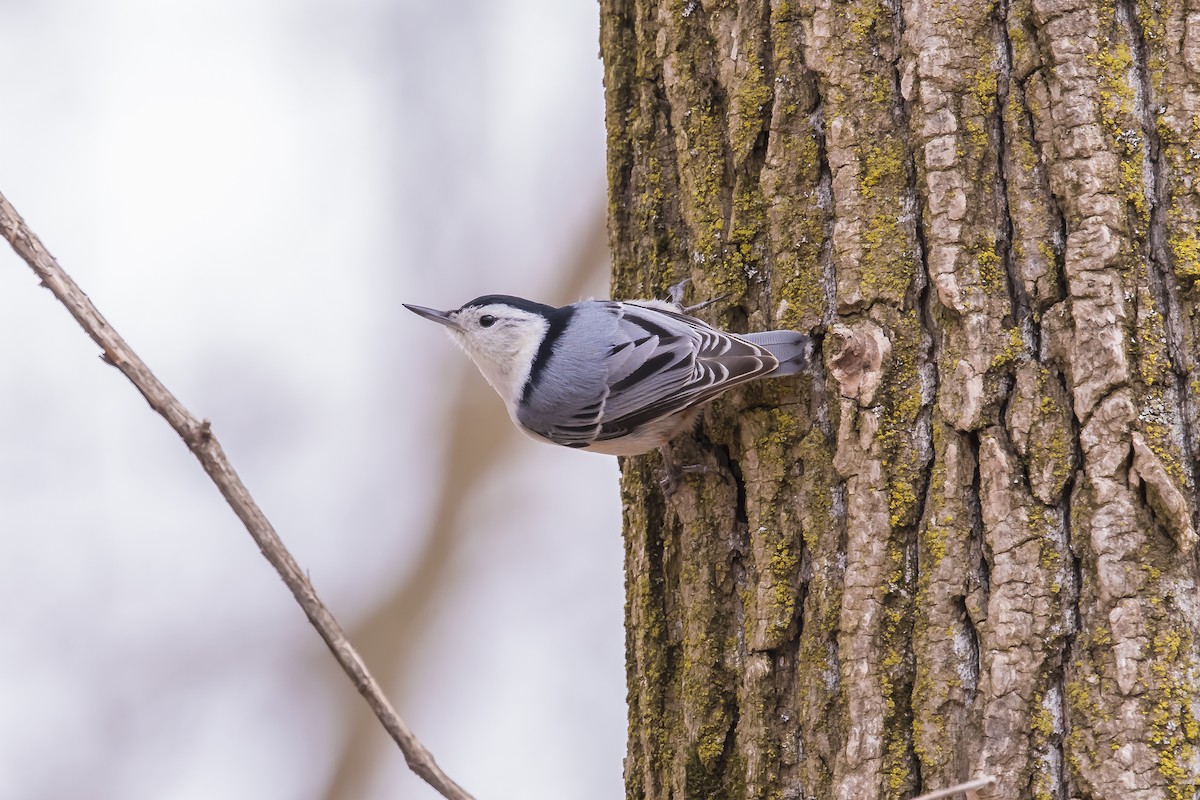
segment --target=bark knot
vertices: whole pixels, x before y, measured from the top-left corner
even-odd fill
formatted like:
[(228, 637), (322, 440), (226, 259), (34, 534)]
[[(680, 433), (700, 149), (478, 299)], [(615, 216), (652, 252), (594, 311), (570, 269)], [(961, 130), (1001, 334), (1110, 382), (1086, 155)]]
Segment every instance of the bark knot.
[(891, 344), (883, 329), (869, 321), (862, 321), (851, 325), (834, 324), (831, 329), (834, 343), (833, 353), (830, 359), (830, 372), (838, 384), (842, 396), (856, 401), (863, 407), (871, 406), (882, 377), (882, 367), (884, 360), (891, 350)]

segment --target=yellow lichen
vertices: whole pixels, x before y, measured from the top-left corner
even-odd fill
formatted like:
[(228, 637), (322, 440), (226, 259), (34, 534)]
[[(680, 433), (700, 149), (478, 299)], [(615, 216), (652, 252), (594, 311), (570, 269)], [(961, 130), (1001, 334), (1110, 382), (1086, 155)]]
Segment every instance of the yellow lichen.
[(1195, 233), (1190, 232), (1171, 240), (1170, 247), (1174, 260), (1173, 268), (1177, 276), (1184, 280), (1193, 280), (1200, 279), (1200, 240)]

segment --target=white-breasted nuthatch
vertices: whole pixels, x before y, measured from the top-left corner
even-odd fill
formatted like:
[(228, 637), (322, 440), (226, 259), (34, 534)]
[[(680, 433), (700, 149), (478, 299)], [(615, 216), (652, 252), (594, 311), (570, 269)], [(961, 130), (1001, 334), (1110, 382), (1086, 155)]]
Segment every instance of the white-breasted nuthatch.
[(535, 438), (564, 446), (615, 455), (635, 455), (658, 448), (693, 424), (703, 405), (731, 387), (762, 377), (788, 375), (808, 367), (813, 341), (800, 332), (782, 330), (738, 335), (721, 331), (663, 301), (584, 301), (557, 308), (512, 296), (487, 294), (448, 312), (405, 304), (410, 311), (445, 326), (451, 338), (465, 351), (504, 401), (515, 425)]

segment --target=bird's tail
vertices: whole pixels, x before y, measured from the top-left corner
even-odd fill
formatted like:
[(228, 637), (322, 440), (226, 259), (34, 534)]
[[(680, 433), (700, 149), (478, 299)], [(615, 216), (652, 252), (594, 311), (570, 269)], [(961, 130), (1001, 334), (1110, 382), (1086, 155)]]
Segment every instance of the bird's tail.
[(770, 373), (771, 377), (791, 375), (809, 369), (813, 353), (813, 341), (809, 336), (795, 331), (785, 330), (776, 330), (741, 335), (742, 338), (762, 347), (771, 352), (779, 362), (778, 368)]

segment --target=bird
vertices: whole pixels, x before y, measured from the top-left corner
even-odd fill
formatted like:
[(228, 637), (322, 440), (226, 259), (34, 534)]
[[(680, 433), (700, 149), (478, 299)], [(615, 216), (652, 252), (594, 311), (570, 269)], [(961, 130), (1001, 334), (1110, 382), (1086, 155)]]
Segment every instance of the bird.
[(716, 329), (673, 303), (659, 300), (587, 300), (556, 307), (511, 295), (482, 295), (455, 309), (445, 311), (404, 303), (406, 309), (441, 326), (469, 357), (505, 403), (509, 416), (520, 430), (538, 440), (577, 449), (621, 456), (638, 455), (665, 446), (670, 440), (693, 427), (703, 406), (728, 389), (762, 377), (792, 375), (808, 368), (814, 347), (809, 335), (784, 329), (742, 335)]

